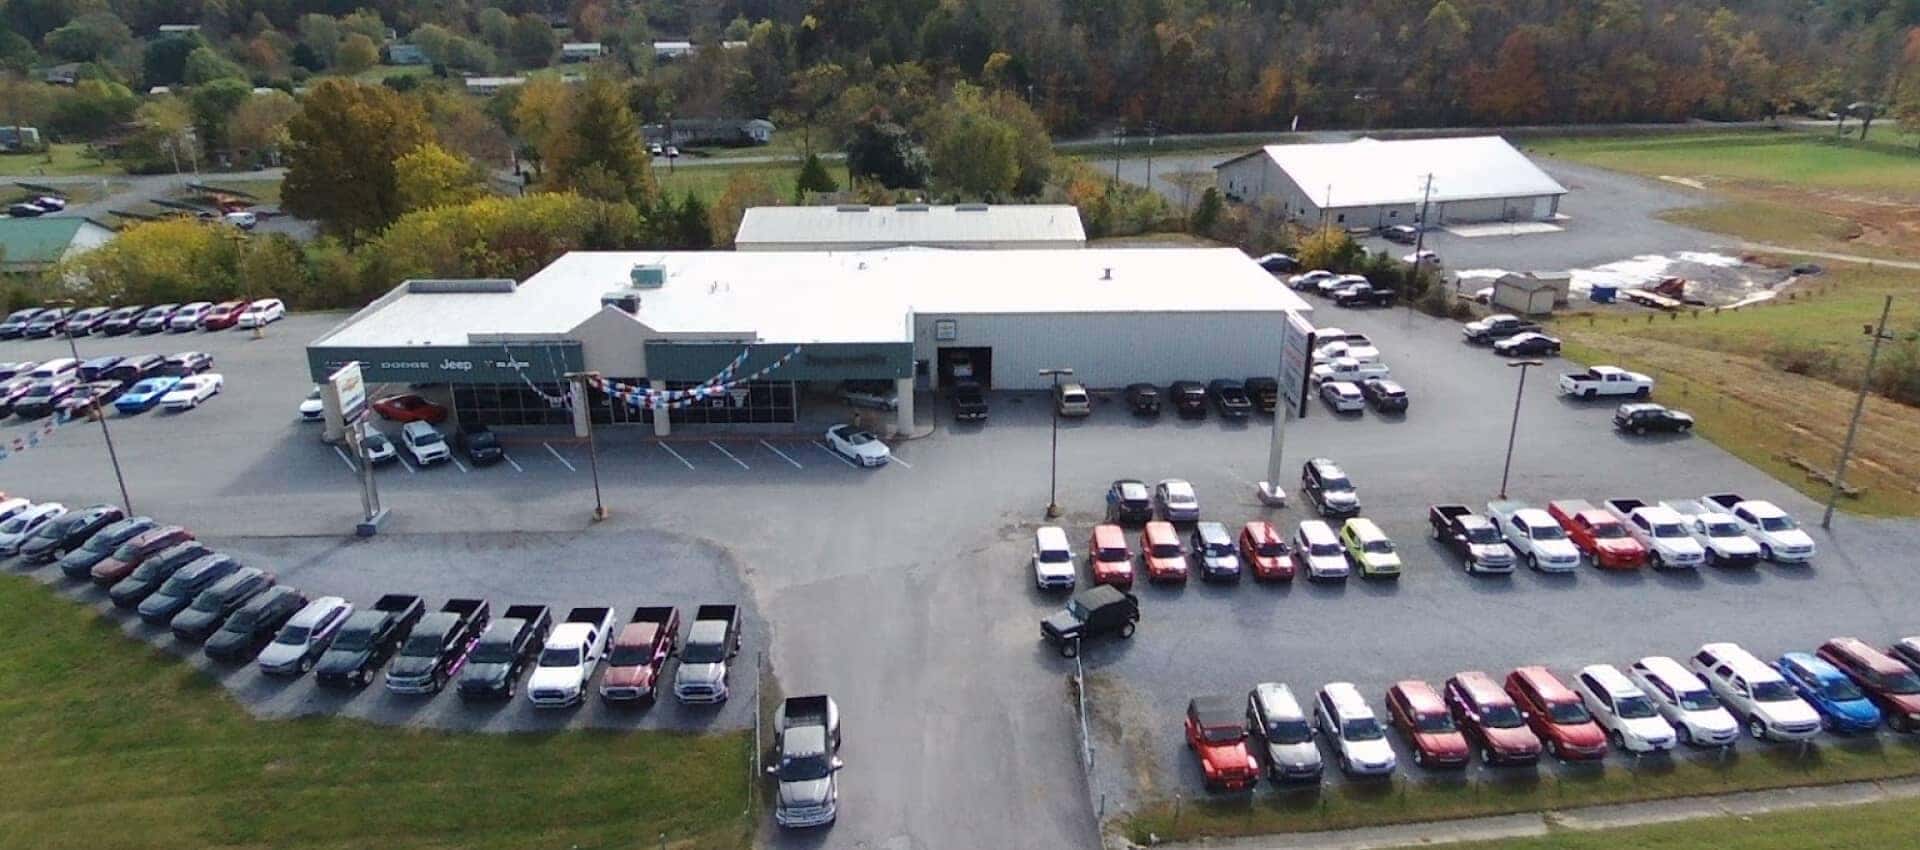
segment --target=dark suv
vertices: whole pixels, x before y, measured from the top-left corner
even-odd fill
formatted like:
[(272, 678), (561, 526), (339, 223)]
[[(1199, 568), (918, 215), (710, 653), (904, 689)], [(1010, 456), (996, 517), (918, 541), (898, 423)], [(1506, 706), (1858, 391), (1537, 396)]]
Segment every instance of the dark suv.
[(1312, 458), (1303, 465), (1301, 484), (1301, 489), (1324, 517), (1344, 517), (1357, 516), (1360, 511), (1360, 504), (1355, 487), (1342, 469), (1328, 458)]
[(1208, 393), (1222, 416), (1227, 418), (1242, 419), (1246, 418), (1252, 410), (1252, 403), (1240, 382), (1228, 379), (1214, 379), (1208, 386)]
[(1272, 377), (1250, 377), (1241, 382), (1245, 392), (1256, 409), (1263, 413), (1272, 414), (1276, 409), (1279, 397), (1279, 384), (1277, 379)]
[(504, 459), (505, 454), (496, 434), (485, 425), (477, 424), (462, 424), (457, 433), (457, 442), (459, 446), (476, 466), (491, 465)]
[(1132, 479), (1122, 479), (1112, 482), (1106, 497), (1106, 517), (1109, 522), (1125, 524), (1138, 524), (1150, 521), (1155, 517), (1149, 489), (1144, 482)]
[(228, 617), (218, 630), (205, 640), (203, 651), (209, 658), (227, 661), (252, 660), (292, 617), (308, 604), (308, 599), (292, 587), (285, 585), (274, 585), (258, 593)]
[(1170, 387), (1168, 394), (1177, 413), (1184, 418), (1188, 417), (1205, 418), (1207, 409), (1207, 398), (1206, 387), (1199, 382), (1182, 380), (1174, 382)]
[(1133, 383), (1126, 388), (1126, 402), (1129, 409), (1137, 415), (1157, 416), (1161, 409), (1161, 398), (1158, 388), (1148, 383)]
[(1061, 655), (1069, 658), (1078, 655), (1080, 640), (1110, 633), (1118, 634), (1122, 638), (1130, 638), (1134, 633), (1139, 617), (1138, 597), (1109, 585), (1098, 585), (1073, 596), (1065, 608), (1041, 621), (1041, 632), (1044, 639), (1056, 644)]
[(173, 617), (169, 624), (171, 632), (179, 639), (192, 642), (203, 641), (223, 624), (228, 617), (261, 592), (275, 583), (273, 575), (255, 567), (240, 567), (199, 593), (188, 606)]
[(1652, 403), (1631, 403), (1621, 405), (1616, 409), (1612, 421), (1617, 430), (1638, 434), (1654, 431), (1685, 433), (1693, 427), (1695, 419), (1689, 414)]
[(96, 533), (124, 518), (124, 511), (112, 505), (99, 504), (65, 514), (41, 527), (19, 547), (19, 558), (27, 564), (43, 564), (51, 562), (78, 548)]

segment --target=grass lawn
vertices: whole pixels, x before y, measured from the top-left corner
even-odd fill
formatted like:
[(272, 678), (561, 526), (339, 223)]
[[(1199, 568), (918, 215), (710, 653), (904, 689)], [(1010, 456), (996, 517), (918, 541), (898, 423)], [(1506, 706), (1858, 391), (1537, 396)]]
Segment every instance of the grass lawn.
[(1449, 844), (1450, 850), (1675, 850), (1679, 848), (1723, 848), (1727, 850), (1850, 850), (1854, 848), (1891, 848), (1920, 846), (1920, 821), (1914, 818), (1915, 803), (1908, 799), (1865, 804), (1768, 813), (1750, 816), (1727, 816), (1639, 827), (1590, 831), (1557, 830), (1547, 837)]
[(1820, 134), (1792, 131), (1753, 131), (1736, 133), (1699, 135), (1543, 139), (1525, 143), (1530, 150), (1609, 168), (1651, 176), (1704, 177), (1831, 189), (1920, 194), (1920, 157), (1840, 144)]
[(1703, 753), (1670, 761), (1652, 758), (1636, 770), (1617, 758), (1588, 770), (1568, 769), (1558, 776), (1521, 769), (1490, 780), (1430, 779), (1412, 783), (1402, 776), (1389, 784), (1347, 783), (1317, 791), (1306, 789), (1280, 795), (1264, 789), (1252, 796), (1154, 804), (1122, 823), (1126, 836), (1143, 844), (1152, 833), (1164, 841), (1191, 841), (1199, 838), (1337, 829), (1373, 825), (1439, 820), (1760, 789), (1812, 785), (1920, 774), (1920, 743), (1904, 740), (1828, 743), (1802, 754), (1797, 746), (1754, 746), (1748, 741), (1725, 763)]
[(377, 846), (391, 848), (659, 847), (662, 832), (675, 848), (737, 848), (751, 843), (746, 767), (751, 733), (694, 736), (664, 733), (454, 734), (386, 727), (333, 718), (254, 721), (215, 683), (168, 655), (124, 636), (118, 626), (25, 577), (0, 576), (0, 737), (7, 755), (0, 773), (0, 848), (331, 848)]
[(124, 169), (112, 160), (102, 163), (86, 155), (87, 145), (72, 143), (54, 143), (44, 152), (36, 153), (0, 155), (0, 175), (17, 177), (24, 176), (118, 175), (124, 173)]
[(277, 179), (211, 179), (203, 182), (212, 189), (241, 193), (252, 196), (258, 203), (276, 206), (281, 203), (281, 193), (282, 181)]
[(64, 182), (57, 185), (37, 184), (31, 179), (15, 179), (11, 188), (2, 195), (5, 204), (29, 200), (47, 194), (56, 194), (66, 199), (70, 205), (91, 203), (100, 200), (109, 194), (126, 190), (127, 184), (123, 181), (104, 178), (100, 180), (84, 182)]
[[(671, 171), (664, 167), (656, 166), (653, 172), (659, 186), (677, 205), (687, 193), (692, 192), (710, 206), (722, 194), (734, 173), (748, 173), (765, 179), (782, 198), (792, 198), (800, 165), (796, 163), (744, 163), (736, 165), (719, 165), (688, 168), (677, 168)], [(844, 187), (846, 182), (845, 167), (829, 162), (828, 172)]]

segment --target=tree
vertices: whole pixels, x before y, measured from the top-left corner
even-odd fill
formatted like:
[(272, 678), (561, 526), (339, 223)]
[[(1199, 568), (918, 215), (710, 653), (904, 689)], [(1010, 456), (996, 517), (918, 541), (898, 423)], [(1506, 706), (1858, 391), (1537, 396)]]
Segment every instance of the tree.
[(110, 56), (114, 51), (132, 42), (131, 31), (119, 18), (109, 12), (102, 11), (82, 15), (47, 34), (43, 42), (48, 51), (60, 58), (71, 61), (92, 61)]
[(925, 186), (929, 169), (925, 157), (916, 150), (905, 129), (889, 120), (884, 111), (876, 109), (855, 125), (847, 150), (848, 167), (852, 175), (873, 180), (888, 188), (921, 188)]
[(1017, 147), (1020, 141), (1013, 129), (981, 112), (970, 111), (957, 114), (942, 122), (940, 130), (929, 142), (929, 157), (933, 174), (942, 188), (968, 196), (999, 200), (1010, 195), (1020, 175)]
[(185, 59), (182, 78), (187, 85), (196, 86), (222, 79), (247, 80), (247, 75), (239, 66), (223, 57), (211, 47), (202, 46), (191, 51)]
[(198, 33), (162, 36), (148, 43), (143, 54), (142, 65), (144, 82), (150, 86), (172, 86), (183, 83), (187, 59), (196, 50), (206, 46)]
[(812, 132), (822, 119), (831, 109), (846, 87), (847, 73), (841, 66), (829, 63), (812, 66), (792, 76), (785, 105), (777, 114), (780, 123), (790, 130), (797, 128), (802, 134), (804, 154), (810, 155), (814, 152), (811, 143)]
[(0, 26), (0, 68), (18, 74), (25, 74), (38, 59), (37, 55), (31, 42), (11, 30)]
[(746, 209), (756, 206), (768, 206), (780, 203), (780, 197), (773, 184), (758, 172), (743, 169), (732, 172), (724, 189), (709, 211), (710, 229), (715, 245), (731, 247), (740, 221)]
[(195, 127), (205, 145), (219, 145), (227, 139), (227, 124), (237, 109), (252, 96), (252, 86), (245, 80), (227, 77), (196, 86), (189, 90), (188, 101), (194, 117)]
[(809, 193), (828, 193), (837, 192), (839, 187), (820, 158), (817, 154), (808, 154), (796, 178), (795, 203), (803, 203)]
[(135, 115), (136, 131), (121, 148), (119, 158), (129, 171), (136, 173), (180, 172), (194, 167), (199, 156), (197, 136), (193, 130), (193, 112), (185, 100), (177, 96), (167, 96), (152, 99), (140, 106)]
[(401, 214), (396, 175), (396, 160), (432, 138), (423, 113), (415, 103), (380, 86), (363, 85), (349, 80), (327, 79), (314, 86), (302, 101), (300, 111), (288, 122), (288, 169), (282, 188), (283, 204), (290, 213), (318, 221), (326, 231), (350, 240), (365, 239)]
[(525, 83), (502, 93), (495, 102), (510, 106), (505, 113), (508, 130), (525, 142), (536, 171), (543, 174), (546, 168), (557, 166), (571, 148), (571, 116), (573, 89), (553, 74), (535, 74)]
[(288, 123), (299, 110), (298, 102), (282, 91), (251, 95), (235, 109), (226, 126), (226, 141), (230, 147), (259, 153), (279, 150), (286, 144)]
[(673, 212), (674, 234), (670, 244), (680, 250), (706, 250), (713, 247), (714, 241), (707, 207), (694, 192), (689, 191), (678, 209)]
[(342, 72), (348, 74), (358, 74), (373, 67), (379, 60), (379, 51), (375, 42), (364, 34), (356, 32), (345, 37), (340, 44), (336, 56), (336, 63)]
[(402, 213), (440, 206), (464, 204), (485, 195), (485, 174), (481, 167), (429, 141), (395, 161), (397, 196)]
[(82, 80), (70, 90), (63, 92), (57, 97), (50, 121), (51, 128), (59, 134), (83, 137), (95, 137), (131, 119), (140, 101), (125, 85), (102, 80)]
[(233, 239), (231, 230), (218, 223), (177, 218), (133, 224), (102, 246), (61, 262), (54, 272), (58, 280), (77, 281), (89, 300), (101, 303), (176, 303), (199, 300), (218, 301), (240, 294), (238, 267), (240, 240)]
[(0, 119), (8, 124), (39, 127), (48, 126), (55, 107), (56, 93), (54, 87), (40, 81), (11, 75), (0, 75)]
[(1354, 242), (1346, 232), (1340, 229), (1328, 230), (1315, 230), (1300, 244), (1298, 258), (1302, 267), (1340, 272), (1347, 272), (1365, 259), (1365, 249), (1358, 243)]
[(650, 158), (642, 146), (637, 123), (627, 105), (621, 85), (606, 77), (595, 77), (586, 83), (572, 110), (566, 135), (567, 141), (555, 163), (554, 181), (561, 187), (586, 186), (585, 176), (596, 172), (603, 186), (605, 179), (611, 179), (623, 198), (644, 209), (650, 206), (656, 194)]
[(318, 63), (311, 70), (319, 70), (333, 63), (342, 37), (342, 32), (339, 21), (335, 18), (324, 14), (309, 13), (301, 16), (297, 22), (298, 44), (306, 46)]
[(1190, 218), (1190, 232), (1202, 235), (1211, 235), (1220, 221), (1225, 208), (1222, 196), (1217, 187), (1209, 186), (1201, 193), (1200, 200)]
[(550, 64), (554, 52), (559, 44), (551, 25), (537, 15), (527, 14), (514, 19), (508, 41), (508, 50), (517, 64), (525, 68), (543, 68)]
[(406, 278), (525, 277), (568, 251), (630, 249), (641, 246), (645, 224), (633, 205), (592, 200), (570, 193), (538, 193), (516, 198), (488, 196), (460, 205), (438, 207), (407, 213), (359, 251), (359, 296), (364, 297), (384, 291)]

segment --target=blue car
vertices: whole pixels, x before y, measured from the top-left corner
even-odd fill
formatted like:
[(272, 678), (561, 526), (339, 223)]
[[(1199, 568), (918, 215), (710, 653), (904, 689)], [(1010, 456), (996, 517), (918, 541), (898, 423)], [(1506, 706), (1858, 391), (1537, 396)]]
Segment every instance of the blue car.
[(1851, 679), (1831, 664), (1810, 653), (1796, 652), (1783, 655), (1775, 665), (1797, 694), (1816, 710), (1828, 730), (1838, 733), (1871, 733), (1878, 729), (1882, 721), (1881, 712)]
[(175, 388), (182, 379), (177, 376), (157, 376), (141, 380), (121, 395), (114, 403), (115, 408), (124, 413), (135, 413), (147, 410), (156, 405), (165, 394)]

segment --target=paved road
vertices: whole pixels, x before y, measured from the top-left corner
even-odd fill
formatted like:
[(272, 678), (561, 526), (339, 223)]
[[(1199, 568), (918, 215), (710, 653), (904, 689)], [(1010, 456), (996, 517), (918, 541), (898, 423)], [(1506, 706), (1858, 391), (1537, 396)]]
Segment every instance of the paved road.
[(1748, 250), (1769, 252), (1812, 257), (1847, 263), (1883, 266), (1911, 270), (1920, 270), (1920, 262), (1897, 260), (1852, 254), (1819, 251), (1753, 242), (1743, 242), (1742, 247)]

